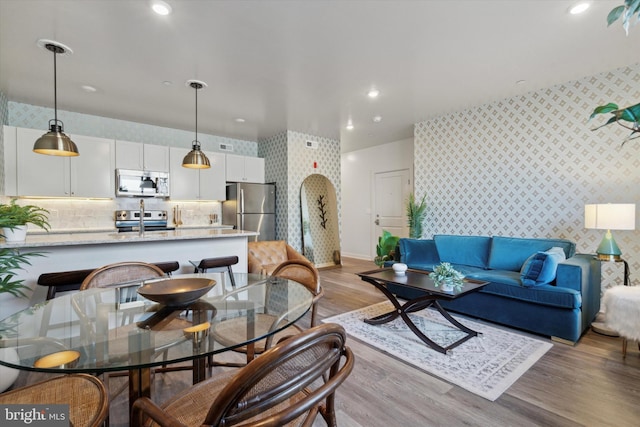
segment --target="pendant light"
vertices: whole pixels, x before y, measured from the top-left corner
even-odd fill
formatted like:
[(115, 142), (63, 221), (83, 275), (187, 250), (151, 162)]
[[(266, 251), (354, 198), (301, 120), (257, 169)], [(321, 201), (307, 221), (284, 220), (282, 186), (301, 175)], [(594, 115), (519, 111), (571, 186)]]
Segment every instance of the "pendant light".
[(52, 52), (54, 56), (54, 110), (55, 118), (49, 121), (49, 131), (37, 140), (34, 145), (33, 151), (40, 154), (59, 156), (79, 156), (77, 145), (64, 133), (62, 121), (58, 120), (57, 113), (57, 67), (56, 58), (58, 54), (68, 54), (72, 53), (71, 49), (64, 45), (54, 41), (48, 40), (39, 40), (38, 45)]
[(187, 85), (195, 89), (195, 139), (192, 143), (192, 149), (184, 158), (182, 164), (183, 167), (195, 169), (203, 169), (210, 168), (210, 161), (201, 150), (200, 143), (197, 138), (197, 110), (198, 106), (197, 99), (197, 91), (207, 86), (205, 82), (194, 80), (187, 81)]

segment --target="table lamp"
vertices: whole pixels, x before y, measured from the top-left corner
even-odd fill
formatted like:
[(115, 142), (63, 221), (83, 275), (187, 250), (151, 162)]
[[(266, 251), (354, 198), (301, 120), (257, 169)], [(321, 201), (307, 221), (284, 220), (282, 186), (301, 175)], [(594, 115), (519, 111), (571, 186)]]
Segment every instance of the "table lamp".
[(598, 259), (605, 261), (619, 261), (621, 258), (621, 252), (610, 230), (635, 230), (635, 204), (589, 204), (585, 206), (585, 228), (590, 229), (608, 230), (607, 231), (596, 251)]

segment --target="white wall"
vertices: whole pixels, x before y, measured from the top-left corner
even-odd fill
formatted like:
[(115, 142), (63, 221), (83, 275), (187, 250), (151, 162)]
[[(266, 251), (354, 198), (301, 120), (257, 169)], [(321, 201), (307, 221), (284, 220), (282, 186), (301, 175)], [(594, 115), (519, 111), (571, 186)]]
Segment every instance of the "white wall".
[(342, 256), (366, 259), (373, 259), (377, 236), (371, 236), (373, 218), (373, 207), (372, 203), (373, 181), (374, 174), (380, 172), (407, 169), (413, 174), (413, 137), (373, 147), (342, 154), (341, 159), (342, 193)]

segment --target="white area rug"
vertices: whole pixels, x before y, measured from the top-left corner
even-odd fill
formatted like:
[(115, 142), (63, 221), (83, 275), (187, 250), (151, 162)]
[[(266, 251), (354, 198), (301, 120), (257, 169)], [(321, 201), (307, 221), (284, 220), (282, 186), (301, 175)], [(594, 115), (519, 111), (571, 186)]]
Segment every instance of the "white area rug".
[[(375, 326), (366, 324), (362, 319), (369, 318), (391, 311), (393, 307), (390, 302), (384, 302), (326, 319), (322, 322), (338, 323), (344, 327), (348, 334), (380, 350), (396, 357), (416, 367), (489, 400), (494, 401), (552, 347), (551, 343), (455, 316), (455, 318), (469, 328), (482, 333), (481, 337), (474, 337), (454, 348), (451, 355), (444, 355), (426, 346), (406, 325), (400, 318), (386, 324)], [(444, 319), (437, 311), (428, 309), (409, 315), (420, 330), (432, 340), (444, 346), (461, 338), (463, 334)]]

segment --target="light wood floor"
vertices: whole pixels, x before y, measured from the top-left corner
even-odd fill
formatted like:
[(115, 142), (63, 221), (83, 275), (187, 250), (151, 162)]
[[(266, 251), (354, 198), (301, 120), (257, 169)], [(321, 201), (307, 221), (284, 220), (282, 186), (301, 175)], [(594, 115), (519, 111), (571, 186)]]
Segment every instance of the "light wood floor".
[[(338, 420), (340, 426), (460, 426), (640, 426), (640, 355), (637, 345), (630, 345), (626, 360), (621, 355), (621, 339), (602, 336), (588, 331), (574, 347), (558, 343), (498, 399), (492, 402), (416, 369), (353, 339), (349, 343), (357, 358), (353, 373), (337, 392), (339, 408)], [(372, 286), (360, 280), (354, 273), (375, 268), (374, 263), (346, 258), (341, 269), (325, 270), (321, 274), (326, 296), (320, 303), (319, 313), (322, 318), (366, 306), (385, 299)]]
[[(498, 399), (491, 402), (410, 366), (353, 339), (347, 341), (357, 357), (353, 372), (337, 392), (338, 425), (343, 427), (424, 426), (640, 426), (640, 355), (637, 345), (630, 344), (627, 359), (621, 359), (621, 339), (602, 336), (588, 331), (575, 347), (558, 343)], [(343, 267), (320, 271), (325, 294), (319, 305), (319, 317), (324, 318), (382, 301), (384, 297), (370, 285), (360, 280), (355, 273), (376, 268), (373, 262), (343, 258)], [(154, 387), (154, 399), (160, 402), (189, 385), (191, 373), (174, 373), (156, 375)], [(124, 393), (112, 401), (111, 424), (125, 426), (127, 407)], [(316, 421), (315, 426), (324, 426), (324, 421)]]

